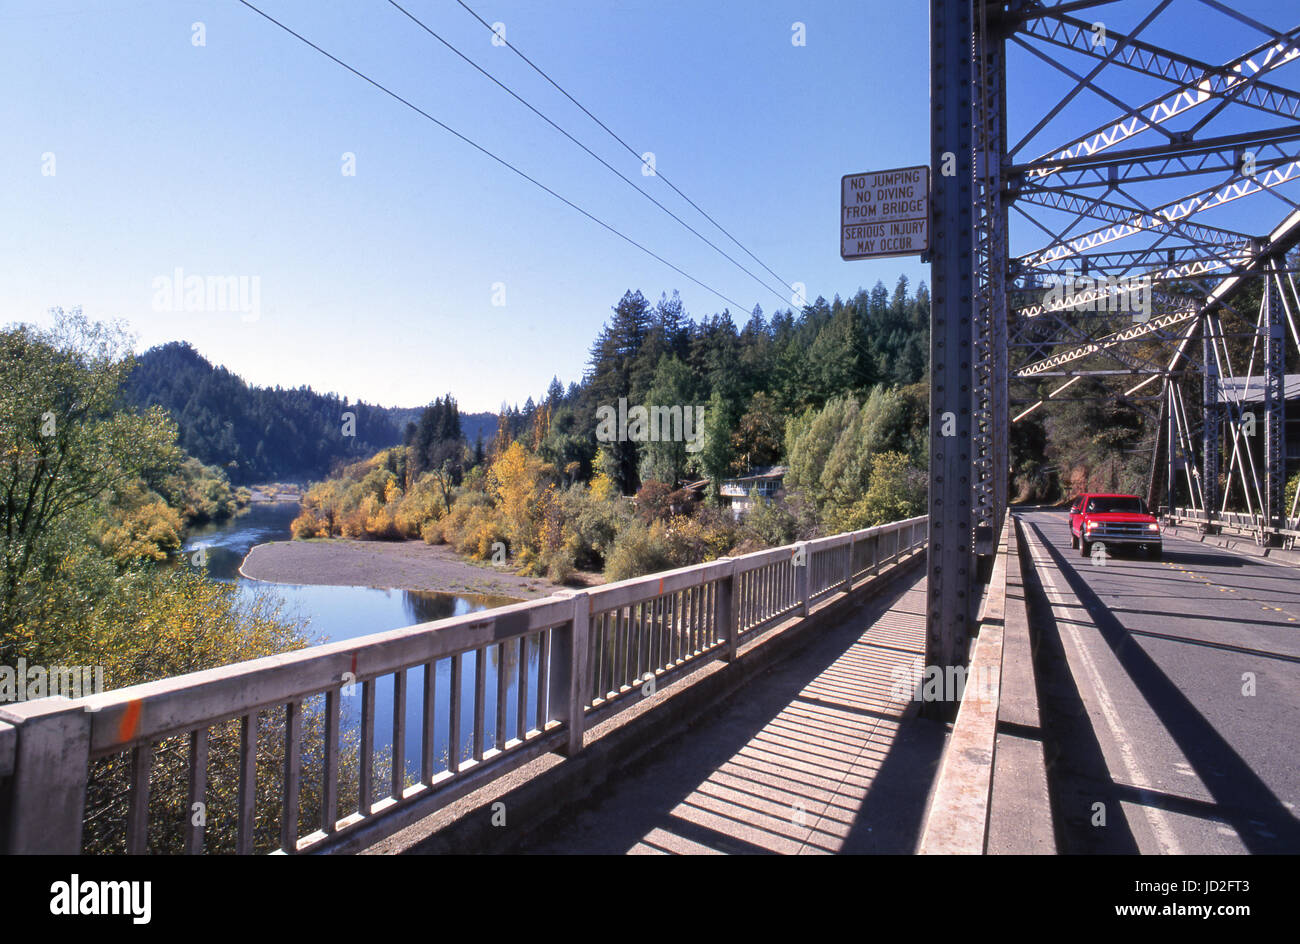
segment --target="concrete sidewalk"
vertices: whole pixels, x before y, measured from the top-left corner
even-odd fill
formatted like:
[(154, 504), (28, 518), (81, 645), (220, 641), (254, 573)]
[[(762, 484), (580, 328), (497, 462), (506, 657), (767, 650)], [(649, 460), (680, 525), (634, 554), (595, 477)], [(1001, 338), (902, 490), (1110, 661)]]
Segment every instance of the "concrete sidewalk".
[(762, 679), (722, 703), (679, 738), (619, 772), (609, 788), (577, 812), (561, 816), (516, 851), (532, 853), (913, 853), (945, 739), (945, 727), (917, 717), (916, 704), (890, 693), (897, 674), (924, 655), (925, 580), (920, 575), (857, 607), (795, 656), (773, 667)]

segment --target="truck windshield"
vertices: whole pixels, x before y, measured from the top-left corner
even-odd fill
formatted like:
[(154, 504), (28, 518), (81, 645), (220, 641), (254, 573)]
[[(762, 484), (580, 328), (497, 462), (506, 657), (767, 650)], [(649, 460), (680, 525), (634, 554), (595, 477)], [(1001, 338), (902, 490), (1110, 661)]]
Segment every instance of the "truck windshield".
[(1088, 500), (1088, 513), (1132, 513), (1143, 514), (1147, 513), (1144, 501), (1140, 498), (1135, 496), (1122, 496), (1118, 497), (1099, 497)]

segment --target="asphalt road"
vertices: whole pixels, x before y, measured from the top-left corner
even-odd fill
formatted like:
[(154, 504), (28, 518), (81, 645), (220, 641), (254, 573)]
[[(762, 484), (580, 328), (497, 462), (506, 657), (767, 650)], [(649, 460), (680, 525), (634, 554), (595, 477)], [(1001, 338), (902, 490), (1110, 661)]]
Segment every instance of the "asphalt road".
[(1300, 569), (1166, 535), (1162, 561), (1133, 550), (1098, 563), (1072, 549), (1065, 511), (1034, 511), (1020, 514), (1041, 590), (1037, 602), (1041, 639), (1038, 661), (1045, 716), (1052, 735), (1048, 750), (1049, 774), (1063, 852), (1198, 853), (1300, 853), (1300, 762)]

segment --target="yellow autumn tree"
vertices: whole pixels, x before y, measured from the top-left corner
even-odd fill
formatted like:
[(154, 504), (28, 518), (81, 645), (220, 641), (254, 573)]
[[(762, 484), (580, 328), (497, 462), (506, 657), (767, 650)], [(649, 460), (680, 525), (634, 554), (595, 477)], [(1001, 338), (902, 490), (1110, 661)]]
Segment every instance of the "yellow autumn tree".
[(616, 497), (618, 493), (615, 485), (611, 478), (602, 471), (598, 471), (593, 477), (589, 485), (591, 497), (598, 501), (609, 501)]
[(554, 468), (516, 441), (494, 460), (488, 475), (488, 489), (504, 519), (513, 554), (520, 564), (528, 565), (536, 559), (541, 550), (543, 528), (549, 508), (554, 502)]
[(159, 498), (123, 512), (120, 522), (106, 529), (102, 542), (103, 547), (113, 559), (123, 563), (138, 560), (162, 561), (181, 548), (184, 527), (180, 514)]

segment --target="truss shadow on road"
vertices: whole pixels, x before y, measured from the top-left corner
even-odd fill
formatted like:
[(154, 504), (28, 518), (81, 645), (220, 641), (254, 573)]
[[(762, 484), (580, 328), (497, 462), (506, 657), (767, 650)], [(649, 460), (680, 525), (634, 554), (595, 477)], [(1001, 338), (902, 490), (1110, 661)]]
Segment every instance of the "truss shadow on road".
[[(1218, 819), (1232, 826), (1250, 853), (1294, 853), (1300, 846), (1300, 823), (1261, 779), (1150, 656), (1042, 531), (1031, 524), (1055, 564), (1118, 662), (1215, 800), (1198, 808), (1205, 819)], [(1096, 785), (1111, 779), (1100, 756), (1089, 756), (1086, 771)], [(1078, 711), (1087, 717), (1076, 689), (1072, 694)], [(1093, 736), (1093, 751), (1100, 753)], [(1065, 666), (1063, 649), (1058, 656)]]
[[(1022, 564), (1035, 639), (1035, 675), (1044, 731), (1044, 750), (1052, 811), (1058, 850), (1065, 853), (1118, 854), (1138, 854), (1139, 847), (1120, 803), (1107, 804), (1106, 829), (1092, 826), (1093, 804), (1103, 797), (1113, 796), (1116, 790), (1085, 705), (1067, 663), (1061, 632), (1025, 543), (1022, 547)], [(1026, 520), (1023, 527), (1033, 529), (1041, 543), (1049, 544), (1039, 527)]]
[(1270, 566), (1249, 559), (1220, 555), (1205, 554), (1198, 551), (1180, 551), (1166, 544), (1163, 559), (1169, 562), (1187, 565), (1200, 565), (1221, 568), (1235, 568), (1242, 569), (1250, 567), (1263, 568)]

